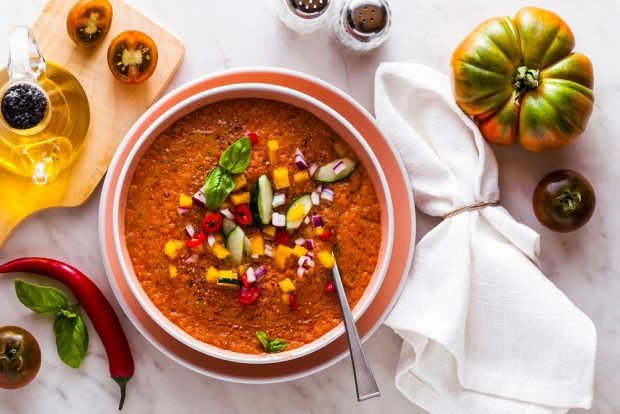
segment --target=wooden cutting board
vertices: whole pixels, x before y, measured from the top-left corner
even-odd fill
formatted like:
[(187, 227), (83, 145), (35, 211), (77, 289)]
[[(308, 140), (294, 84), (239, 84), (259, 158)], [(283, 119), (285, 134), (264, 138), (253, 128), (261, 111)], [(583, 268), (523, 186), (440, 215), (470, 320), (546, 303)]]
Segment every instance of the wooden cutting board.
[[(36, 187), (29, 178), (17, 176), (0, 168), (0, 246), (23, 219), (38, 211), (53, 207), (79, 206), (88, 199), (105, 173), (116, 149), (125, 134), (146, 109), (156, 101), (180, 65), (184, 52), (184, 46), (176, 37), (121, 0), (111, 0), (114, 14), (110, 31), (102, 43), (93, 50), (79, 49), (69, 38), (65, 30), (66, 16), (75, 1), (61, 0), (49, 0), (32, 28), (46, 60), (58, 63), (67, 68), (81, 83), (89, 99), (91, 119), (88, 135), (79, 155), (70, 167), (64, 170), (53, 183)], [(159, 61), (153, 76), (143, 84), (132, 86), (125, 85), (116, 80), (109, 71), (106, 58), (107, 48), (114, 36), (126, 30), (138, 30), (146, 33), (153, 38), (158, 47)], [(0, 34), (8, 43), (8, 32)]]

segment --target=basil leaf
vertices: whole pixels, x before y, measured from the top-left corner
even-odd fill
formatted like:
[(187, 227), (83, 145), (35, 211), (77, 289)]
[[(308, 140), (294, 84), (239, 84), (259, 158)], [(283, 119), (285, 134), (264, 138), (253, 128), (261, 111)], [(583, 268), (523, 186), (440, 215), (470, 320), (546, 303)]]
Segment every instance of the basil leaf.
[(78, 314), (74, 317), (68, 317), (61, 313), (56, 319), (54, 323), (54, 333), (56, 337), (56, 342), (58, 354), (64, 363), (73, 368), (79, 368), (87, 352), (89, 339), (88, 335), (87, 328), (82, 318)]
[(256, 334), (257, 337), (263, 346), (263, 347), (267, 352), (269, 341), (269, 339), (267, 333), (263, 331), (257, 331)]
[(287, 343), (287, 342), (281, 339), (275, 339), (270, 341), (269, 342), (266, 351), (270, 353), (276, 353), (280, 352), (285, 349), (288, 344)]
[(219, 165), (231, 174), (238, 174), (244, 172), (250, 164), (252, 153), (252, 145), (249, 137), (242, 137), (226, 149), (220, 158)]
[(21, 303), (36, 313), (47, 314), (57, 314), (68, 307), (68, 302), (66, 296), (60, 291), (52, 287), (48, 287), (31, 284), (19, 279), (15, 279), (15, 288), (16, 294)]
[(220, 167), (217, 167), (208, 174), (206, 181), (206, 189), (205, 194), (206, 198), (207, 208), (212, 211), (216, 209), (228, 196), (234, 187), (234, 180), (224, 168)]

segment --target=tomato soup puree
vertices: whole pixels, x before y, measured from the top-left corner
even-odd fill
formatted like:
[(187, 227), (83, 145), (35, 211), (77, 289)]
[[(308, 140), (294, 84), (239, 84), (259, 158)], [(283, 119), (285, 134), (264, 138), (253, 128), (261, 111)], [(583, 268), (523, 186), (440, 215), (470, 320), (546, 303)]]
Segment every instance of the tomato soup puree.
[(352, 309), (363, 294), (376, 267), (381, 243), (381, 211), (373, 185), (366, 170), (350, 147), (323, 122), (305, 110), (275, 101), (256, 99), (235, 99), (208, 105), (177, 121), (155, 140), (139, 163), (131, 182), (125, 209), (125, 234), (127, 247), (137, 278), (155, 306), (172, 322), (197, 339), (223, 349), (250, 354), (294, 349), (317, 339), (341, 322), (341, 313), (331, 277), (332, 251), (336, 253), (348, 300)]

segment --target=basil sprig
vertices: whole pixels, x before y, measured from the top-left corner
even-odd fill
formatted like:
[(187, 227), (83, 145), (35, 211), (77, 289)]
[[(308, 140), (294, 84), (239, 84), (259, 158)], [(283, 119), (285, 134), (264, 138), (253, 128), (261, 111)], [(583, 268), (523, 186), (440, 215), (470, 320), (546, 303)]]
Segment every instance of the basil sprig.
[(257, 331), (256, 334), (257, 337), (263, 346), (265, 352), (270, 353), (276, 353), (280, 352), (286, 348), (287, 342), (281, 339), (277, 339), (270, 340), (266, 332), (262, 331)]
[(16, 295), (22, 304), (37, 313), (48, 315), (56, 315), (53, 329), (55, 334), (58, 354), (63, 362), (73, 368), (79, 368), (87, 352), (89, 339), (86, 324), (77, 311), (78, 305), (69, 306), (66, 296), (60, 291), (52, 287), (40, 286), (28, 283), (22, 280), (16, 279), (15, 284)]
[(249, 137), (242, 137), (226, 149), (220, 158), (219, 162), (219, 166), (212, 170), (207, 176), (205, 188), (206, 203), (209, 210), (215, 210), (228, 196), (232, 191), (234, 187), (234, 182), (232, 175), (244, 172), (250, 164), (252, 153), (252, 146)]

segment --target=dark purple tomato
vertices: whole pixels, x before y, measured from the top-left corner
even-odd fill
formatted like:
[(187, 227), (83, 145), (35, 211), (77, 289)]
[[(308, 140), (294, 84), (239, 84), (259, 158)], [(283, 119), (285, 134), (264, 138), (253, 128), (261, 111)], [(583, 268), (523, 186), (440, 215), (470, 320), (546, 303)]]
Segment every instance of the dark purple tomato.
[(15, 389), (20, 388), (26, 385), (34, 379), (38, 372), (41, 364), (41, 354), (39, 345), (35, 338), (29, 332), (22, 328), (13, 326), (0, 327), (0, 388), (11, 389)]
[(556, 170), (543, 177), (534, 190), (533, 199), (533, 207), (535, 215), (541, 223), (551, 230), (559, 232), (571, 232), (583, 226), (591, 217), (595, 209), (596, 199), (594, 191), (588, 180), (580, 174), (571, 170)]

